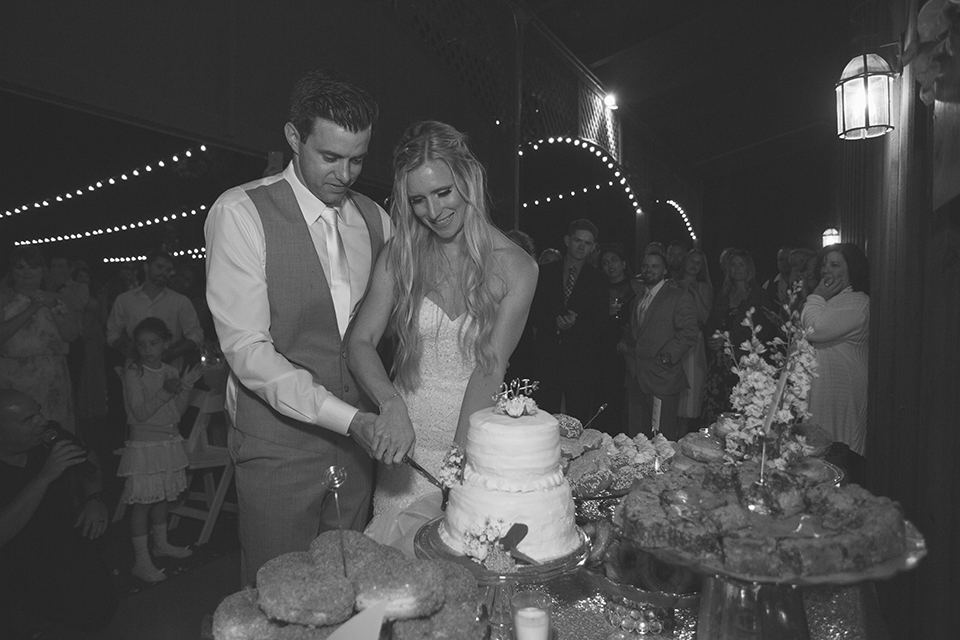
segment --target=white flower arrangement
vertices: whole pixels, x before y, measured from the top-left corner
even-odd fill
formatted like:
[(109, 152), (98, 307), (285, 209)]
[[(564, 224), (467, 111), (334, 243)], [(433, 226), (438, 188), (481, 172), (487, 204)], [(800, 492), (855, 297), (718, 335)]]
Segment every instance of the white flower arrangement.
[[(799, 311), (795, 302), (800, 289), (797, 283), (791, 290), (790, 301), (783, 306), (789, 315), (782, 327), (787, 339), (776, 337), (764, 345), (757, 337), (763, 326), (754, 322), (755, 309), (751, 308), (742, 324), (751, 329), (751, 338), (739, 346), (745, 352), (733, 369), (740, 379), (731, 392), (731, 404), (736, 414), (723, 414), (714, 426), (714, 431), (725, 437), (726, 459), (731, 462), (761, 458), (764, 440), (768, 442), (767, 461), (776, 468), (783, 469), (793, 460), (808, 454), (813, 449), (807, 447), (803, 437), (793, 434), (792, 425), (810, 417), (807, 399), (817, 365), (816, 354), (799, 321)], [(725, 334), (726, 339), (724, 349), (730, 359), (735, 361), (733, 345)]]
[(465, 455), (464, 451), (458, 444), (454, 443), (448, 450), (444, 457), (439, 471), (438, 478), (441, 483), (445, 487), (449, 488), (462, 483), (465, 463)]
[(494, 547), (511, 527), (513, 523), (508, 523), (501, 519), (493, 521), (488, 517), (482, 525), (476, 525), (465, 530), (464, 534), (465, 538), (464, 549), (465, 554), (479, 563), (483, 563)]

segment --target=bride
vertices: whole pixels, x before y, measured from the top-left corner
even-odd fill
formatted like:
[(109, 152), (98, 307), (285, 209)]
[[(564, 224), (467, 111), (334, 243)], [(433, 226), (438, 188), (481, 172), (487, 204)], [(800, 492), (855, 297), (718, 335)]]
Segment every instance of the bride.
[[(468, 148), (465, 135), (443, 122), (425, 121), (408, 127), (394, 153), (394, 179), (391, 213), (396, 233), (378, 257), (371, 287), (357, 315), (348, 345), (349, 365), (367, 395), (377, 401), (392, 430), (374, 443), (378, 465), (373, 520), (366, 530), (377, 541), (399, 547), (412, 556), (412, 538), (423, 523), (440, 514), (440, 491), (401, 462), (406, 453), (435, 476), (451, 443), (465, 443), (469, 415), (493, 404), (509, 359), (521, 335), (536, 286), (538, 269), (534, 260), (493, 225), (488, 215), (484, 168)], [(375, 348), (384, 333), (391, 336), (396, 347), (391, 381)], [(407, 448), (409, 430), (415, 432), (415, 445)]]

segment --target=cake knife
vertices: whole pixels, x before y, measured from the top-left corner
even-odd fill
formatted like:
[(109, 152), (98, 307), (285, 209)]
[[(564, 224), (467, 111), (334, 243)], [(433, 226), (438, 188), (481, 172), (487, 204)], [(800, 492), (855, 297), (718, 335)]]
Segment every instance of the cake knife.
[(406, 464), (419, 473), (428, 481), (432, 484), (440, 488), (442, 497), (441, 510), (445, 511), (449, 495), (449, 488), (445, 486), (430, 473), (409, 456), (404, 456), (401, 461)]

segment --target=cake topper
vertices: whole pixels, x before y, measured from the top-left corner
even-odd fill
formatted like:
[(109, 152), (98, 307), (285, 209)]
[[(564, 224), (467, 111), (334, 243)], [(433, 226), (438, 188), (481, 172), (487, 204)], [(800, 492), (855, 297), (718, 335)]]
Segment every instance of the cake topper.
[(539, 382), (526, 379), (514, 379), (509, 385), (505, 382), (501, 384), (499, 391), (492, 397), (496, 404), (494, 411), (500, 414), (518, 418), (524, 415), (534, 415), (538, 409), (534, 400), (526, 394), (531, 393), (538, 388)]

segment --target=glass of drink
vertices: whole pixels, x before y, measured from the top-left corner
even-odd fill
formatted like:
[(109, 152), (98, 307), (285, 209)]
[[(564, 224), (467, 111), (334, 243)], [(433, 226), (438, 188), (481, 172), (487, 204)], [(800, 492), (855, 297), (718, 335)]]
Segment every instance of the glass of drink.
[(546, 640), (550, 639), (551, 626), (552, 598), (541, 591), (531, 590), (518, 592), (512, 598), (511, 605), (514, 627), (514, 633), (516, 640)]

